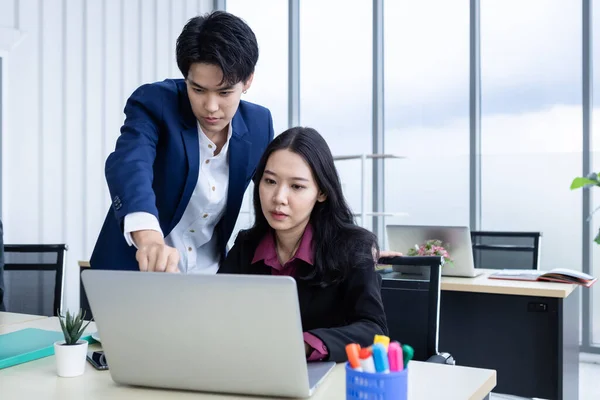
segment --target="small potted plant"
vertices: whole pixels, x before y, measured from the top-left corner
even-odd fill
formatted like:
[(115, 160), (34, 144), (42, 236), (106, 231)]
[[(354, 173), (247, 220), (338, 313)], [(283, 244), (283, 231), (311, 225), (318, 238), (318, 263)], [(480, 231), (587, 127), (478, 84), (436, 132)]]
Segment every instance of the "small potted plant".
[(63, 377), (73, 377), (82, 375), (85, 369), (85, 363), (88, 346), (88, 342), (84, 340), (79, 339), (91, 321), (84, 324), (85, 311), (79, 310), (78, 314), (71, 314), (68, 310), (66, 316), (58, 315), (63, 334), (65, 340), (54, 343), (54, 348), (57, 366), (57, 375)]

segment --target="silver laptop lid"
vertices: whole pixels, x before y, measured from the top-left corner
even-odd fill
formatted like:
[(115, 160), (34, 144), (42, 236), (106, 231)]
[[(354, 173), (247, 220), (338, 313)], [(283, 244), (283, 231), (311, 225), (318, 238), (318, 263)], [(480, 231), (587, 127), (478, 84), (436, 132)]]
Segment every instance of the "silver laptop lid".
[(304, 397), (310, 395), (296, 284), (292, 278), (279, 276), (209, 275), (190, 275), (120, 271), (89, 270), (82, 273), (82, 278), (106, 356), (112, 378), (118, 383), (165, 388), (263, 395)]

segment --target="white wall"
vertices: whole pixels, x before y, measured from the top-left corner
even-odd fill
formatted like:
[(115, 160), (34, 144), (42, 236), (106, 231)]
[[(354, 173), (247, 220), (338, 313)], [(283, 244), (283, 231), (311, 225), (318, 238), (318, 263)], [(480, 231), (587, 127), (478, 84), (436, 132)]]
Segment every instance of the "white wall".
[(19, 31), (23, 36), (19, 43), (4, 54), (5, 92), (3, 96), (2, 197), (2, 217), (6, 243), (68, 243), (65, 295), (65, 305), (72, 310), (79, 306), (79, 278), (77, 261), (89, 259), (98, 233), (109, 205), (109, 195), (104, 176), (104, 161), (113, 148), (124, 118), (123, 109), (126, 100), (133, 90), (142, 83), (180, 76), (175, 61), (175, 41), (185, 22), (191, 17), (211, 10), (213, 1), (207, 0), (0, 0), (0, 27)]

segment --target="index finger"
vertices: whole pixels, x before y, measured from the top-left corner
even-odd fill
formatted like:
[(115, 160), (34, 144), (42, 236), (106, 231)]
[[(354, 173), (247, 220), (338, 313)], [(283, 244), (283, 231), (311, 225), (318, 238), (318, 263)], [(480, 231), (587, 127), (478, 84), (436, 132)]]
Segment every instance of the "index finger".
[(176, 273), (180, 272), (178, 267), (179, 257), (177, 250), (174, 251), (176, 252), (171, 253), (168, 258), (167, 263), (166, 272)]
[(136, 259), (138, 262), (139, 267), (140, 271), (145, 272), (147, 271), (148, 267), (148, 258), (147, 253), (139, 249), (136, 253)]

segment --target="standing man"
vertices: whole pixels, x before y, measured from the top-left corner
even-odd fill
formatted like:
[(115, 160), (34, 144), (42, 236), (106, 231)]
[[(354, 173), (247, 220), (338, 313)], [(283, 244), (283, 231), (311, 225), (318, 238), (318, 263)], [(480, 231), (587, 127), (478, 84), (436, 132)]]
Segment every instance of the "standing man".
[(251, 28), (237, 16), (221, 11), (193, 18), (186, 24), (177, 41), (176, 50), (177, 63), (184, 79), (171, 79), (141, 86), (129, 98), (125, 107), (125, 121), (113, 152), (106, 161), (105, 171), (112, 204), (100, 233), (90, 261), (92, 268), (193, 273), (216, 273), (237, 219), (244, 193), (264, 150), (274, 136), (271, 112), (264, 107), (241, 100), (241, 96), (250, 88), (258, 55), (257, 41)]

